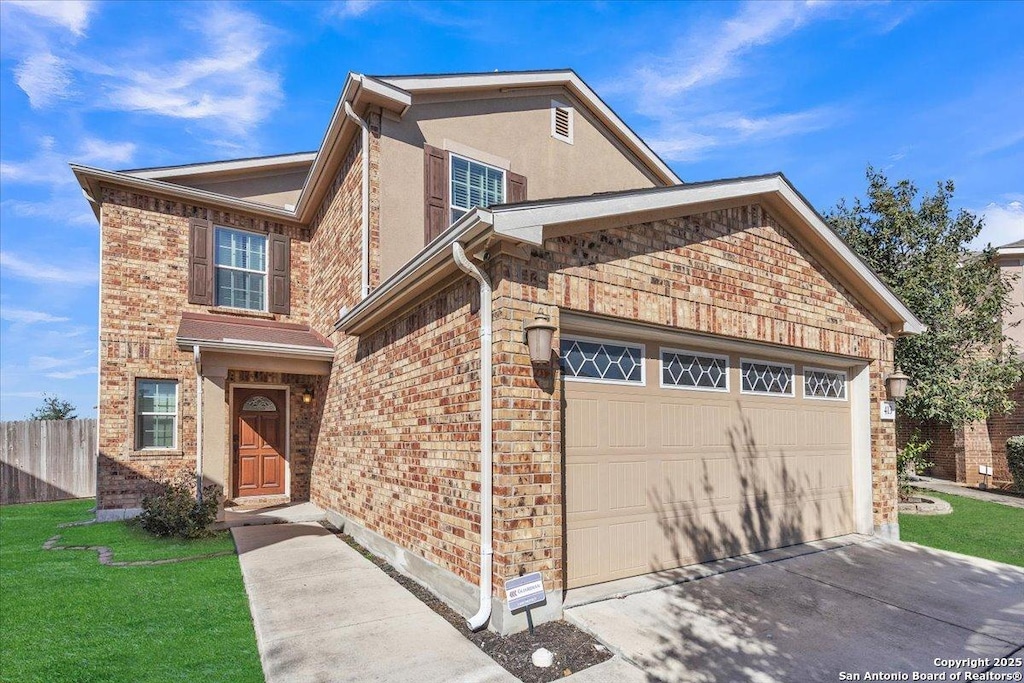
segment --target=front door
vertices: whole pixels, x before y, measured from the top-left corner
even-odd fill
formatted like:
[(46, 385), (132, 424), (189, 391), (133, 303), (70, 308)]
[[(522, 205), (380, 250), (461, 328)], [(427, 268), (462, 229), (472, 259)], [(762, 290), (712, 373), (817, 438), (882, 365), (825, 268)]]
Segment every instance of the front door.
[(234, 439), (235, 497), (253, 496), (283, 495), (285, 491), (285, 391), (253, 388), (235, 390), (236, 419)]

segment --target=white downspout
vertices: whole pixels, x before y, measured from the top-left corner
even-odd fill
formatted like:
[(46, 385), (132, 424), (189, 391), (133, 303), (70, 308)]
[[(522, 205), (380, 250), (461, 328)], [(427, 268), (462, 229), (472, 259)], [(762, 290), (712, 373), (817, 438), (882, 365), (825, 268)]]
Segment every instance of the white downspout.
[(481, 405), (480, 482), (480, 599), (478, 612), (466, 622), (470, 630), (477, 631), (489, 621), (491, 610), (493, 541), (492, 535), (493, 491), (492, 422), (492, 287), (488, 277), (467, 258), (463, 245), (457, 241), (452, 244), (454, 259), (458, 267), (475, 279), (480, 284), (480, 401)]
[(362, 230), (362, 265), (361, 298), (365, 299), (369, 293), (369, 152), (369, 128), (365, 120), (356, 114), (350, 103), (346, 100), (344, 107), (346, 116), (361, 127), (361, 170), (362, 204), (361, 208)]
[(198, 345), (193, 345), (194, 362), (196, 373), (196, 466), (197, 502), (202, 505), (203, 495), (203, 381), (201, 363), (201, 353)]

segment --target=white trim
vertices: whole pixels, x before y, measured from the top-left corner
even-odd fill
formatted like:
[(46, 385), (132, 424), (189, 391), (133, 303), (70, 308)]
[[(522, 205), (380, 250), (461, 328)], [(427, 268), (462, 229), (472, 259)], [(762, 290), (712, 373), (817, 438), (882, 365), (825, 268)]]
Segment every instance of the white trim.
[(629, 342), (619, 339), (580, 336), (578, 335), (566, 334), (559, 337), (559, 357), (560, 363), (564, 363), (560, 345), (565, 341), (579, 341), (618, 346), (640, 350), (640, 381), (625, 379), (621, 380), (611, 379), (571, 376), (562, 369), (562, 373), (565, 381), (587, 383), (610, 384), (637, 387), (646, 387), (646, 344), (637, 342)]
[(848, 383), (848, 393), (850, 397), (851, 417), (851, 454), (853, 511), (856, 532), (864, 534), (872, 534), (874, 530), (873, 513), (872, 462), (870, 375), (870, 364), (862, 363), (851, 370), (853, 377)]
[[(730, 393), (730, 373), (731, 365), (730, 356), (687, 349), (659, 346), (658, 363), (659, 384), (660, 388), (687, 391), (701, 391), (719, 393)], [(664, 383), (664, 354), (667, 352), (671, 354), (688, 355), (698, 357), (711, 358), (724, 361), (725, 365), (725, 387), (721, 388), (713, 387), (705, 387), (668, 384)]]
[[(179, 389), (182, 381), (178, 378), (162, 378), (146, 376), (135, 376), (134, 381), (133, 419), (134, 423), (133, 438), (133, 450), (138, 453), (145, 452), (171, 452), (179, 450), (180, 436), (178, 432), (181, 426), (180, 413), (180, 404), (181, 398)], [(141, 412), (139, 406), (139, 386), (141, 382), (157, 382), (173, 384), (175, 391), (175, 406), (174, 413), (156, 412)], [(171, 446), (152, 446), (146, 447), (142, 445), (142, 434), (140, 417), (145, 416), (165, 417), (169, 415), (173, 416), (173, 437), (174, 441)]]
[(203, 350), (231, 351), (242, 353), (260, 355), (267, 355), (269, 351), (281, 357), (310, 358), (332, 361), (334, 357), (334, 350), (326, 347), (315, 347), (240, 340), (224, 339), (223, 341), (177, 337), (175, 341), (179, 347), (190, 347), (197, 344)]
[(1024, 247), (1005, 247), (1003, 248), (997, 248), (997, 255), (1000, 257), (1015, 256), (1024, 256)]
[[(849, 376), (846, 370), (809, 366), (805, 365), (801, 367), (802, 387), (802, 395), (804, 399), (819, 401), (848, 402), (850, 389), (849, 386)], [(806, 375), (807, 371), (842, 375), (844, 379), (843, 392), (843, 396), (839, 397), (817, 396), (809, 395), (806, 390)]]
[[(290, 424), (290, 385), (282, 384), (238, 383), (230, 383), (229, 400), (229, 419), (230, 425), (228, 446), (229, 478), (227, 490), (232, 499), (236, 499), (235, 482), (236, 471), (235, 464), (234, 441), (237, 425), (235, 411), (235, 389), (253, 389), (284, 390), (285, 396), (285, 491), (284, 495), (291, 500), (291, 468), (290, 447), (291, 443)], [(236, 496), (240, 498), (245, 498), (248, 496)]]
[(292, 166), (299, 167), (309, 164), (316, 158), (316, 152), (307, 152), (251, 159), (229, 160), (215, 162), (120, 171), (124, 174), (143, 179), (158, 180), (168, 178), (194, 177), (202, 175), (227, 173), (241, 171), (248, 171)]
[[(750, 358), (741, 356), (739, 366), (739, 382), (741, 395), (750, 395), (783, 398), (796, 398), (796, 379), (797, 375), (794, 364), (779, 362), (779, 361)], [(756, 364), (790, 369), (790, 393), (787, 394), (774, 392), (751, 390), (747, 390), (743, 388), (743, 367), (745, 363)]]
[[(562, 142), (572, 145), (574, 144), (574, 128), (575, 110), (573, 106), (565, 104), (552, 98), (551, 103), (551, 137)], [(568, 118), (568, 134), (564, 136), (557, 132), (557, 115), (560, 109), (567, 112)]]

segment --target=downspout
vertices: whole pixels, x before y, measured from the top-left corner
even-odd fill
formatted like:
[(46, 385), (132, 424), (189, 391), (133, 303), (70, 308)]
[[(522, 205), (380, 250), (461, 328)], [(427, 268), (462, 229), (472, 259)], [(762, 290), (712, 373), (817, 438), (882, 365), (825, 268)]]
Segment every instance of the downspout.
[(201, 353), (198, 345), (193, 345), (193, 352), (196, 375), (196, 468), (197, 504), (202, 506), (203, 498), (203, 413), (203, 393), (202, 389), (203, 381), (201, 363)]
[(361, 298), (365, 299), (369, 293), (369, 152), (369, 128), (365, 120), (356, 114), (350, 103), (346, 100), (344, 107), (346, 116), (361, 127), (361, 179), (362, 195), (361, 199), (362, 239), (362, 265)]
[(476, 280), (480, 287), (480, 417), (481, 424), (480, 463), (480, 599), (478, 612), (466, 622), (470, 630), (477, 631), (487, 623), (491, 615), (492, 569), (493, 550), (492, 543), (493, 485), (492, 442), (492, 287), (488, 277), (467, 258), (463, 245), (455, 241), (452, 246), (454, 259), (458, 267)]

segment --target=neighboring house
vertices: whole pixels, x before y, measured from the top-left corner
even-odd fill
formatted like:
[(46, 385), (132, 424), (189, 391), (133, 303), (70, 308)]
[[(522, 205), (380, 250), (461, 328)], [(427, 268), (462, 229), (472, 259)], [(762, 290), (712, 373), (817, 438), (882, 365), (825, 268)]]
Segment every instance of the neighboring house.
[[(986, 421), (978, 421), (959, 428), (936, 422), (919, 423), (900, 419), (900, 443), (905, 442), (916, 428), (924, 438), (933, 442), (926, 457), (935, 464), (928, 470), (931, 475), (974, 486), (983, 482), (1000, 485), (1012, 481), (1008, 467), (1005, 448), (1007, 437), (1024, 434), (1024, 380), (1011, 389), (1010, 398), (1017, 403), (1011, 412), (994, 414)], [(1009, 310), (1004, 313), (1003, 332), (1018, 354), (1024, 354), (1024, 239), (997, 248), (997, 258), (1001, 271), (1012, 283)], [(982, 475), (982, 466), (992, 468), (992, 476)]]
[[(234, 505), (311, 499), (337, 523), (465, 614), (504, 633), (526, 626), (507, 606), (504, 582), (525, 572), (541, 571), (549, 597), (536, 619), (560, 617), (564, 590), (696, 562), (852, 532), (898, 536), (894, 425), (879, 416), (896, 336), (924, 329), (909, 311), (825, 224), (782, 174), (686, 184), (571, 70), (399, 77), (349, 76), (320, 148), (312, 153), (120, 172), (73, 166), (101, 222), (99, 519), (135, 514), (152, 482), (199, 469)], [(555, 327), (548, 358), (532, 363), (523, 332), (541, 314)]]

